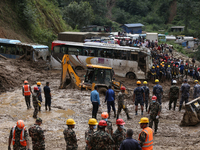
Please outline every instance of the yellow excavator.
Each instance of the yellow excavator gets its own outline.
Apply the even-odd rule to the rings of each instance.
[[[63,89],[68,87],[73,88],[77,87],[78,88],[82,90],[94,90],[94,86],[98,86],[98,90],[99,94],[105,94],[110,84],[115,91],[120,91],[121,86],[126,86],[122,83],[114,80],[116,79],[113,78],[114,73],[113,69],[110,67],[103,66],[97,65],[88,64],[86,67],[87,67],[87,70],[84,81],[81,82],[81,80],[79,76],[77,74],[75,70],[71,64],[68,53],[63,56],[62,63],[62,69],[61,78],[60,89]],[[127,89],[124,93],[129,94],[129,90],[126,88]]]

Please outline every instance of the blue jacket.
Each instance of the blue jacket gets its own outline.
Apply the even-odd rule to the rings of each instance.
[[[120,148],[120,150],[142,150],[141,146],[139,144],[135,139],[131,138],[127,138],[121,143]]]
[[[108,89],[106,92],[105,101],[114,101],[115,99],[115,93],[112,89]]]
[[[100,106],[99,92],[98,94],[97,90],[93,90],[91,93],[90,100],[91,98],[91,102],[98,102]]]

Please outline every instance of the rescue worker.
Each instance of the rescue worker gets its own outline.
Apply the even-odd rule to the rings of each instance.
[[[85,150],[93,150],[95,149],[92,149],[91,144],[90,142],[89,144],[89,141],[91,137],[94,133],[94,129],[96,129],[98,124],[97,120],[93,118],[89,119],[88,123],[89,127],[87,131],[85,133],[85,138],[86,146]]]
[[[188,68],[189,70],[188,63],[186,63],[184,67],[184,72],[187,80],[188,72]]]
[[[49,111],[51,111],[51,91],[49,86],[49,82],[46,82],[46,86],[43,88],[44,92],[45,100],[45,110],[47,110],[47,105],[49,107]]]
[[[105,129],[107,125],[106,121],[104,120],[102,120],[100,121],[98,126],[99,130],[92,135],[89,141],[89,143],[93,144],[92,145],[92,149],[97,150],[104,150],[108,149],[108,150],[112,149],[112,145],[114,144],[114,140],[112,139],[111,135],[106,132]]]
[[[100,104],[99,93],[96,91],[98,90],[98,86],[95,86],[93,91],[91,92],[91,96],[90,97],[93,107],[92,114],[92,118],[96,118],[95,119],[97,118],[97,114],[99,106],[102,106]]]
[[[161,99],[163,94],[163,90],[161,85],[159,85],[159,81],[157,78],[155,81],[156,84],[153,88],[153,95],[155,95],[156,96],[158,101],[160,105],[162,104],[162,100]]]
[[[112,105],[112,109],[114,112],[114,119],[116,116],[115,101],[115,93],[112,89],[110,84],[109,87],[107,91],[106,90],[105,103],[107,100],[107,106],[108,114],[109,118],[107,119],[110,119],[110,115],[111,107]]]
[[[176,69],[175,64],[173,64],[172,69],[172,76],[173,78],[176,77]]]
[[[152,69],[150,70],[151,74],[151,81],[153,79],[154,82],[156,75],[156,71],[155,66],[152,66]]]
[[[200,95],[200,85],[197,83],[200,81],[196,80],[194,81],[195,83],[193,95],[194,100],[195,99],[199,97]]]
[[[154,121],[154,123],[155,135],[157,132],[159,120],[159,117],[161,109],[161,107],[159,103],[157,102],[157,98],[156,96],[152,96],[152,102],[151,102],[148,110],[148,114],[150,113],[149,127],[152,128],[153,124]]]
[[[32,139],[32,150],[45,150],[45,138],[43,129],[40,127],[42,123],[42,119],[41,118],[37,118],[35,124],[29,128],[29,135]]]
[[[66,123],[68,127],[68,128],[63,131],[65,142],[66,140],[66,150],[77,150],[78,148],[76,135],[73,129],[74,128],[76,123],[75,122],[73,119],[68,119],[66,122]]]
[[[32,92],[31,89],[31,87],[29,85],[27,80],[25,80],[24,83],[24,85],[22,89],[23,96],[25,97],[26,105],[27,105],[27,109],[31,108],[30,100],[30,96]]]
[[[173,102],[174,103],[174,107],[173,110],[175,110],[177,102],[177,100],[179,97],[179,88],[177,85],[176,87],[177,81],[175,80],[172,81],[172,86],[170,87],[169,94],[169,100],[170,98],[169,105],[169,110],[171,110],[171,106]]]
[[[108,118],[109,116],[107,112],[103,112],[101,115],[102,120],[105,120],[107,124],[107,128],[106,126],[107,130],[106,130],[112,137],[113,132],[112,123],[111,121],[108,121]]]
[[[140,145],[142,149],[143,150],[153,150],[153,131],[149,126],[148,128],[149,119],[145,117],[141,118],[141,119],[139,123],[141,128],[143,129],[139,135],[139,136],[138,140],[140,141]]]
[[[133,119],[129,116],[127,107],[126,107],[124,99],[126,98],[125,92],[126,88],[123,86],[119,89],[121,89],[121,92],[118,93],[118,99],[117,97],[118,101],[118,107],[117,116],[117,120],[119,117],[119,113],[120,115],[122,108],[124,110],[127,116],[127,119]]]
[[[179,78],[179,66],[177,64],[175,70],[176,74],[176,78]]]
[[[165,68],[163,64],[160,69],[160,80],[163,82],[165,78]]]
[[[184,79],[184,83],[182,85],[180,90],[181,92],[181,99],[179,107],[179,111],[181,111],[182,105],[185,100],[185,104],[188,103],[189,96],[190,86],[187,82],[187,79]]]
[[[33,114],[33,118],[37,118],[38,111],[39,109],[40,101],[38,99],[38,87],[34,87],[34,91],[32,95],[32,99],[34,110]],[[39,102],[38,103],[38,101],[39,101]]]
[[[42,90],[40,86],[41,86],[41,82],[37,82],[38,92],[38,99],[40,102],[41,103],[42,103],[42,95],[41,94]],[[39,107],[39,111],[41,111],[41,105]]]
[[[124,123],[123,119],[117,119],[116,122],[117,128],[113,134],[113,137],[112,135],[114,142],[115,140],[115,150],[118,150],[120,147],[120,143],[121,145],[122,141],[126,139],[126,129],[124,127],[125,121]]]
[[[145,86],[141,87],[144,89],[145,98],[144,102],[145,102],[146,113],[148,108],[149,96],[150,92],[149,91],[149,87],[147,85],[147,81],[144,81],[143,84]]]
[[[141,115],[143,115],[143,108],[145,99],[145,95],[144,90],[140,85],[141,85],[141,81],[137,81],[136,83],[138,87],[134,89],[133,100],[134,103],[135,101],[135,115],[137,115],[138,108],[138,104],[140,104],[141,108]]]
[[[159,65],[157,65],[156,70],[156,78],[159,78],[160,76],[160,70]]]
[[[12,141],[13,146],[13,150],[26,150],[26,149],[30,150],[29,147],[28,133],[25,127],[24,121],[22,120],[18,120],[16,124],[16,126],[13,126],[10,131],[8,146],[8,150],[11,150],[11,147],[10,146]]]
[[[168,67],[166,70],[166,77],[168,81],[172,79],[172,70],[169,64]]]

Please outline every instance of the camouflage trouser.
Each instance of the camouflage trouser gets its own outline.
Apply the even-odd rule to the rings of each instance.
[[[156,116],[150,116],[149,123],[149,127],[152,128],[153,124],[154,121],[154,127],[156,133],[158,128],[159,119],[156,119]]]
[[[13,149],[14,150],[26,150],[26,147],[16,146],[14,144]]]
[[[169,105],[169,110],[171,110],[171,106],[173,102],[174,104],[174,111],[177,103],[177,98],[170,98]]]
[[[38,110],[39,112],[39,107],[38,102],[36,103],[35,101],[33,104],[34,109],[33,116],[35,118],[37,118]]]
[[[44,141],[37,142],[33,141],[32,142],[32,149],[35,150],[45,150],[45,145]]]
[[[118,104],[118,110],[117,114],[120,114],[122,109],[126,112],[124,113],[128,113],[128,110],[126,106],[122,104]],[[124,106],[124,107],[123,108],[123,106]]]
[[[78,148],[78,146],[71,146],[67,145],[66,148],[66,150],[77,150]]]

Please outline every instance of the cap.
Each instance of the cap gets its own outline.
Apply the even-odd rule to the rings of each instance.
[[[37,118],[36,121],[37,122],[42,122],[42,119],[41,118]]]

